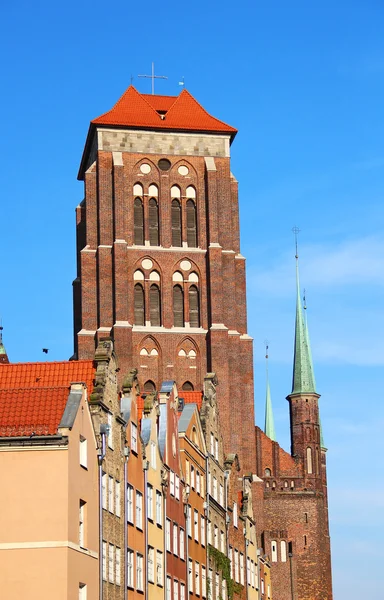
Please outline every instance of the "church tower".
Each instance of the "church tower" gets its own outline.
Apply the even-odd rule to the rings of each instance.
[[[77,276],[74,282],[74,310],[75,358],[92,358],[99,337],[112,336],[121,372],[137,367],[141,390],[159,389],[163,380],[175,380],[179,389],[202,390],[206,372],[215,372],[219,382],[217,397],[222,418],[225,450],[238,449],[243,469],[251,471],[255,463],[252,340],[247,333],[245,273],[245,258],[240,254],[237,182],[230,168],[230,148],[237,130],[212,116],[184,89],[178,97],[141,94],[131,85],[111,110],[91,122],[78,177],[85,182],[85,197],[77,209]]]

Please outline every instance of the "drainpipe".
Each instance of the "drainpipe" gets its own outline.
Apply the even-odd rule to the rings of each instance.
[[[186,563],[186,598],[189,599],[189,546],[188,523],[188,512],[189,504],[188,506],[189,496],[189,483],[185,487],[185,502],[184,506],[185,524],[185,541]]]
[[[205,458],[205,468],[206,474],[205,472],[206,490],[205,510],[206,524],[205,522],[206,527],[205,531],[206,551],[206,587],[209,577],[209,563],[208,540],[208,523],[210,515],[209,506],[209,496],[208,481],[209,463],[208,452]],[[211,600],[208,598],[208,594],[206,594],[207,600]],[[210,590],[211,597],[212,599],[212,590]]]
[[[290,574],[291,592],[291,596],[292,600],[294,600],[294,588],[293,575],[292,558],[293,556],[292,549],[291,547],[288,556],[289,556],[290,568]],[[289,543],[292,544],[292,543],[293,542]]]
[[[247,539],[246,532],[246,521],[245,524],[244,530],[245,550],[245,562],[244,566],[245,574],[246,592],[246,596],[247,600],[248,600],[249,596],[248,574],[247,564],[248,556],[248,550],[249,540]]]
[[[99,477],[99,600],[103,600],[103,512],[102,477],[102,464],[106,454],[106,435],[108,435],[110,427],[108,424],[100,424],[101,448],[98,455]]]
[[[148,475],[149,461],[145,459],[143,460],[144,482],[144,534],[145,554],[144,558],[145,570],[145,599],[148,600],[149,596],[148,595],[148,520],[147,516],[148,510],[148,488],[147,484],[148,480]]]
[[[257,581],[258,589],[257,587],[258,594],[258,598],[261,598],[261,590],[260,571],[260,557],[261,549],[258,549],[257,552],[257,566],[256,564],[257,572]]]
[[[224,501],[225,515],[226,537],[226,555],[228,558],[229,554],[229,525],[228,502],[228,491],[229,475],[229,471],[226,470],[224,473]]]
[[[163,583],[164,597],[166,597],[167,570],[167,545],[166,532],[167,528],[166,505],[166,489],[167,491],[166,485],[162,486],[163,496],[163,546],[164,550],[163,559]]]
[[[128,461],[130,453],[130,448],[126,446],[124,448],[124,512],[123,510],[124,518],[124,566],[125,564],[124,573],[124,600],[127,600],[128,596],[128,592],[127,585],[128,581],[127,576],[127,556],[128,540],[127,501],[127,495],[128,473]]]

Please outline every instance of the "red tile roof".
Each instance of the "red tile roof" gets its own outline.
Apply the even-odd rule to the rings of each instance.
[[[201,391],[186,391],[180,390],[179,393],[179,398],[183,398],[186,404],[193,403],[197,404],[198,410],[200,411],[203,399],[203,392]]]
[[[69,386],[46,388],[37,387],[31,388],[0,390],[0,437],[8,437],[29,436],[33,433],[38,436],[43,435],[51,435],[56,434],[65,408],[69,393]]]
[[[86,383],[88,390],[88,395],[92,392],[95,369],[93,360],[80,360],[78,361],[46,362],[0,364],[0,390],[19,388],[41,388],[67,386],[74,382],[82,382]]]
[[[93,120],[92,124],[99,125],[148,128],[174,130],[179,130],[221,133],[228,133],[233,136],[237,133],[236,129],[210,115],[185,88],[178,96],[160,96],[141,94],[131,85],[121,97],[110,111]],[[165,112],[165,115],[160,115],[157,111]]]

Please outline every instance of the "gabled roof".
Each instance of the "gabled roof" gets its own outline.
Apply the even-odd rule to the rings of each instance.
[[[0,389],[37,388],[54,388],[65,386],[68,388],[71,383],[76,382],[83,382],[87,385],[88,391],[88,395],[92,392],[95,369],[93,360],[80,360],[78,361],[44,362],[0,364]]]
[[[210,115],[187,90],[183,90],[179,96],[161,96],[141,94],[131,85],[124,93],[111,110],[90,122],[95,125],[148,128],[150,129],[192,131],[219,133],[226,133],[233,136],[237,133],[236,129]]]
[[[64,412],[69,394],[69,386],[63,386],[61,387],[42,387],[0,390],[0,437],[39,436],[52,435],[57,434],[58,428]]]

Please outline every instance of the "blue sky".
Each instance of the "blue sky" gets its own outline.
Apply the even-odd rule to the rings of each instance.
[[[2,6],[0,46],[2,60],[1,71],[2,157],[0,165],[2,259],[0,265],[1,297],[0,307],[7,350],[12,361],[43,360],[41,347],[50,347],[49,360],[67,359],[72,353],[72,310],[71,283],[75,273],[75,207],[84,192],[76,177],[89,121],[109,109],[129,84],[131,75],[139,91],[150,92],[150,81],[137,79],[137,74],[149,72],[154,59],[157,73],[169,76],[155,85],[158,93],[179,94],[178,82],[184,75],[187,88],[209,112],[240,129],[232,148],[232,169],[240,184],[242,252],[247,258],[249,330],[254,339],[256,408],[258,424],[264,421],[264,338],[270,341],[270,378],[278,439],[285,448],[289,448],[287,395],[291,384],[295,291],[292,225],[300,226],[301,281],[307,292],[309,325],[328,456],[330,510],[335,600],[382,599],[381,549],[384,497],[382,456],[384,344],[384,215],[383,200],[384,176],[383,119],[384,75],[384,3],[380,0],[233,2],[183,4],[175,1],[142,5],[116,1],[111,6],[97,0],[57,4],[42,0],[31,3],[23,1]]]

